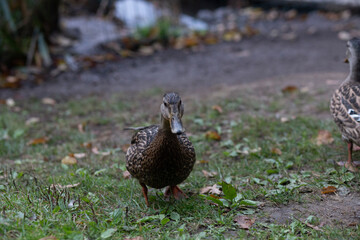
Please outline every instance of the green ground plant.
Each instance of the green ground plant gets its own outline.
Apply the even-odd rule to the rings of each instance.
[[[158,107],[144,108],[144,101],[115,96],[105,98],[89,97],[61,102],[54,105],[45,105],[36,99],[26,102],[18,102],[12,107],[0,105],[0,239],[39,239],[51,235],[59,239],[121,239],[141,236],[145,239],[328,239],[356,239],[360,234],[359,226],[329,225],[320,226],[320,217],[312,214],[303,218],[293,217],[288,224],[264,221],[267,207],[307,203],[321,203],[321,188],[329,186],[344,188],[355,194],[359,194],[359,174],[351,173],[332,163],[346,157],[346,151],[340,135],[331,119],[319,119],[304,115],[283,121],[273,112],[284,104],[278,95],[268,105],[260,102],[256,111],[239,96],[212,100],[223,109],[222,114],[207,103],[188,102],[183,122],[197,151],[197,163],[191,175],[180,187],[190,196],[182,201],[165,201],[163,191],[150,189],[149,195],[150,207],[146,207],[138,181],[123,176],[126,170],[124,150],[131,137],[131,133],[121,130],[126,126],[140,126],[158,121]],[[329,144],[317,145],[315,141],[319,130],[330,131],[335,141]],[[244,215],[255,221],[248,231],[233,220],[240,215]],[[75,165],[61,163],[63,158],[80,152],[86,156],[78,159]],[[206,136],[208,131],[216,131],[221,138],[216,140]],[[203,192],[204,188],[211,186],[219,193]],[[145,98],[155,102],[159,97],[147,94]],[[36,145],[33,139],[47,139]],[[38,118],[38,122],[29,123],[29,118]],[[240,102],[242,107],[238,114],[234,115]],[[205,176],[204,171],[213,174]]]

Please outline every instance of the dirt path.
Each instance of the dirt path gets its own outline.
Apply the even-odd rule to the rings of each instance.
[[[331,31],[320,31],[313,35],[300,35],[295,41],[275,40],[270,40],[260,36],[242,41],[238,43],[223,43],[211,46],[203,46],[196,51],[186,50],[166,50],[149,57],[140,57],[132,59],[122,59],[118,61],[99,65],[94,68],[82,71],[78,73],[67,72],[54,79],[48,80],[42,85],[31,88],[25,87],[15,91],[11,90],[0,90],[0,98],[12,97],[16,99],[31,97],[43,97],[50,96],[54,98],[65,98],[95,94],[106,95],[110,93],[117,93],[121,94],[134,93],[154,88],[160,88],[165,91],[177,91],[183,94],[191,94],[208,95],[217,91],[220,86],[232,87],[238,85],[246,86],[255,84],[261,86],[265,80],[269,86],[273,82],[288,84],[308,84],[325,85],[326,80],[339,80],[344,79],[348,70],[348,66],[342,63],[345,53],[345,42],[338,39],[336,33]]]

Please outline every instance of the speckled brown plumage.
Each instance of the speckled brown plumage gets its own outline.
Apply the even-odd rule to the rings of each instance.
[[[330,102],[330,110],[334,119],[342,134],[343,139],[348,143],[348,159],[345,165],[350,171],[358,171],[358,170],[352,160],[353,143],[360,145],[360,39],[353,39],[347,42],[347,57],[350,64],[350,73],[346,79],[334,93]]]
[[[162,125],[154,125],[137,129],[138,131],[132,136],[131,145],[128,149],[126,155],[126,167],[133,177],[137,178],[143,187],[143,191],[147,205],[147,191],[146,186],[157,188],[162,188],[168,186],[172,187],[172,191],[182,191],[175,186],[180,184],[188,177],[192,170],[196,159],[195,150],[182,128],[181,119],[183,112],[183,105],[180,98],[176,93],[165,94],[163,98],[164,102],[161,107],[161,113]]]
[[[360,113],[360,83],[350,81],[345,83],[341,87],[336,90],[331,99],[330,108],[335,122],[339,128],[342,134],[343,138],[347,141],[351,141],[356,144],[360,146],[360,123],[353,118],[349,113],[350,108],[356,113]]]
[[[127,163],[126,167],[133,177],[137,178],[141,182],[153,188],[160,188],[177,185],[184,181],[188,177],[191,172],[195,162],[195,151],[191,143],[188,139],[185,133],[180,135],[170,134],[163,130],[159,130],[159,126],[152,126],[142,129],[134,135],[126,155]]]

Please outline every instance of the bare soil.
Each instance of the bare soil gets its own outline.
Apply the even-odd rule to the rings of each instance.
[[[339,80],[334,84],[333,88],[345,78],[349,67],[342,63],[345,55],[345,42],[338,39],[337,34],[331,31],[319,32],[313,35],[300,35],[295,41],[274,40],[258,37],[246,39],[238,43],[223,43],[211,46],[203,46],[195,50],[166,50],[149,57],[143,57],[128,59],[124,59],[114,62],[108,62],[80,72],[67,72],[54,79],[49,79],[39,86],[31,87],[24,87],[17,90],[0,90],[0,98],[6,98],[11,97],[19,100],[30,97],[50,97],[58,99],[65,99],[90,95],[106,95],[113,93],[133,95],[148,89],[159,88],[165,91],[176,91],[184,95],[207,96],[218,93],[221,88],[240,86],[245,89],[249,85],[261,86],[265,84],[267,86],[277,83],[319,86],[327,86],[326,80]]]
[[[294,218],[304,222],[311,215],[317,217],[320,225],[349,227],[358,225],[360,222],[360,201],[359,194],[353,193],[347,196],[331,195],[322,195],[320,201],[310,201],[303,204],[293,203],[288,205],[276,207],[266,207],[263,209],[266,216],[261,220],[270,223],[286,224],[292,222]]]

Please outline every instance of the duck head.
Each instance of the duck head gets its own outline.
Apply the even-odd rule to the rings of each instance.
[[[180,135],[181,134],[185,131],[183,127],[181,119],[183,115],[184,111],[184,106],[179,95],[177,93],[171,92],[173,93],[168,93],[164,94],[163,99],[163,103],[162,103],[160,108],[163,128],[168,129],[170,128],[171,132],[174,134]]]
[[[347,49],[345,62],[350,64],[351,67],[355,65],[359,62],[360,54],[360,39],[358,38],[353,38],[347,42]]]

